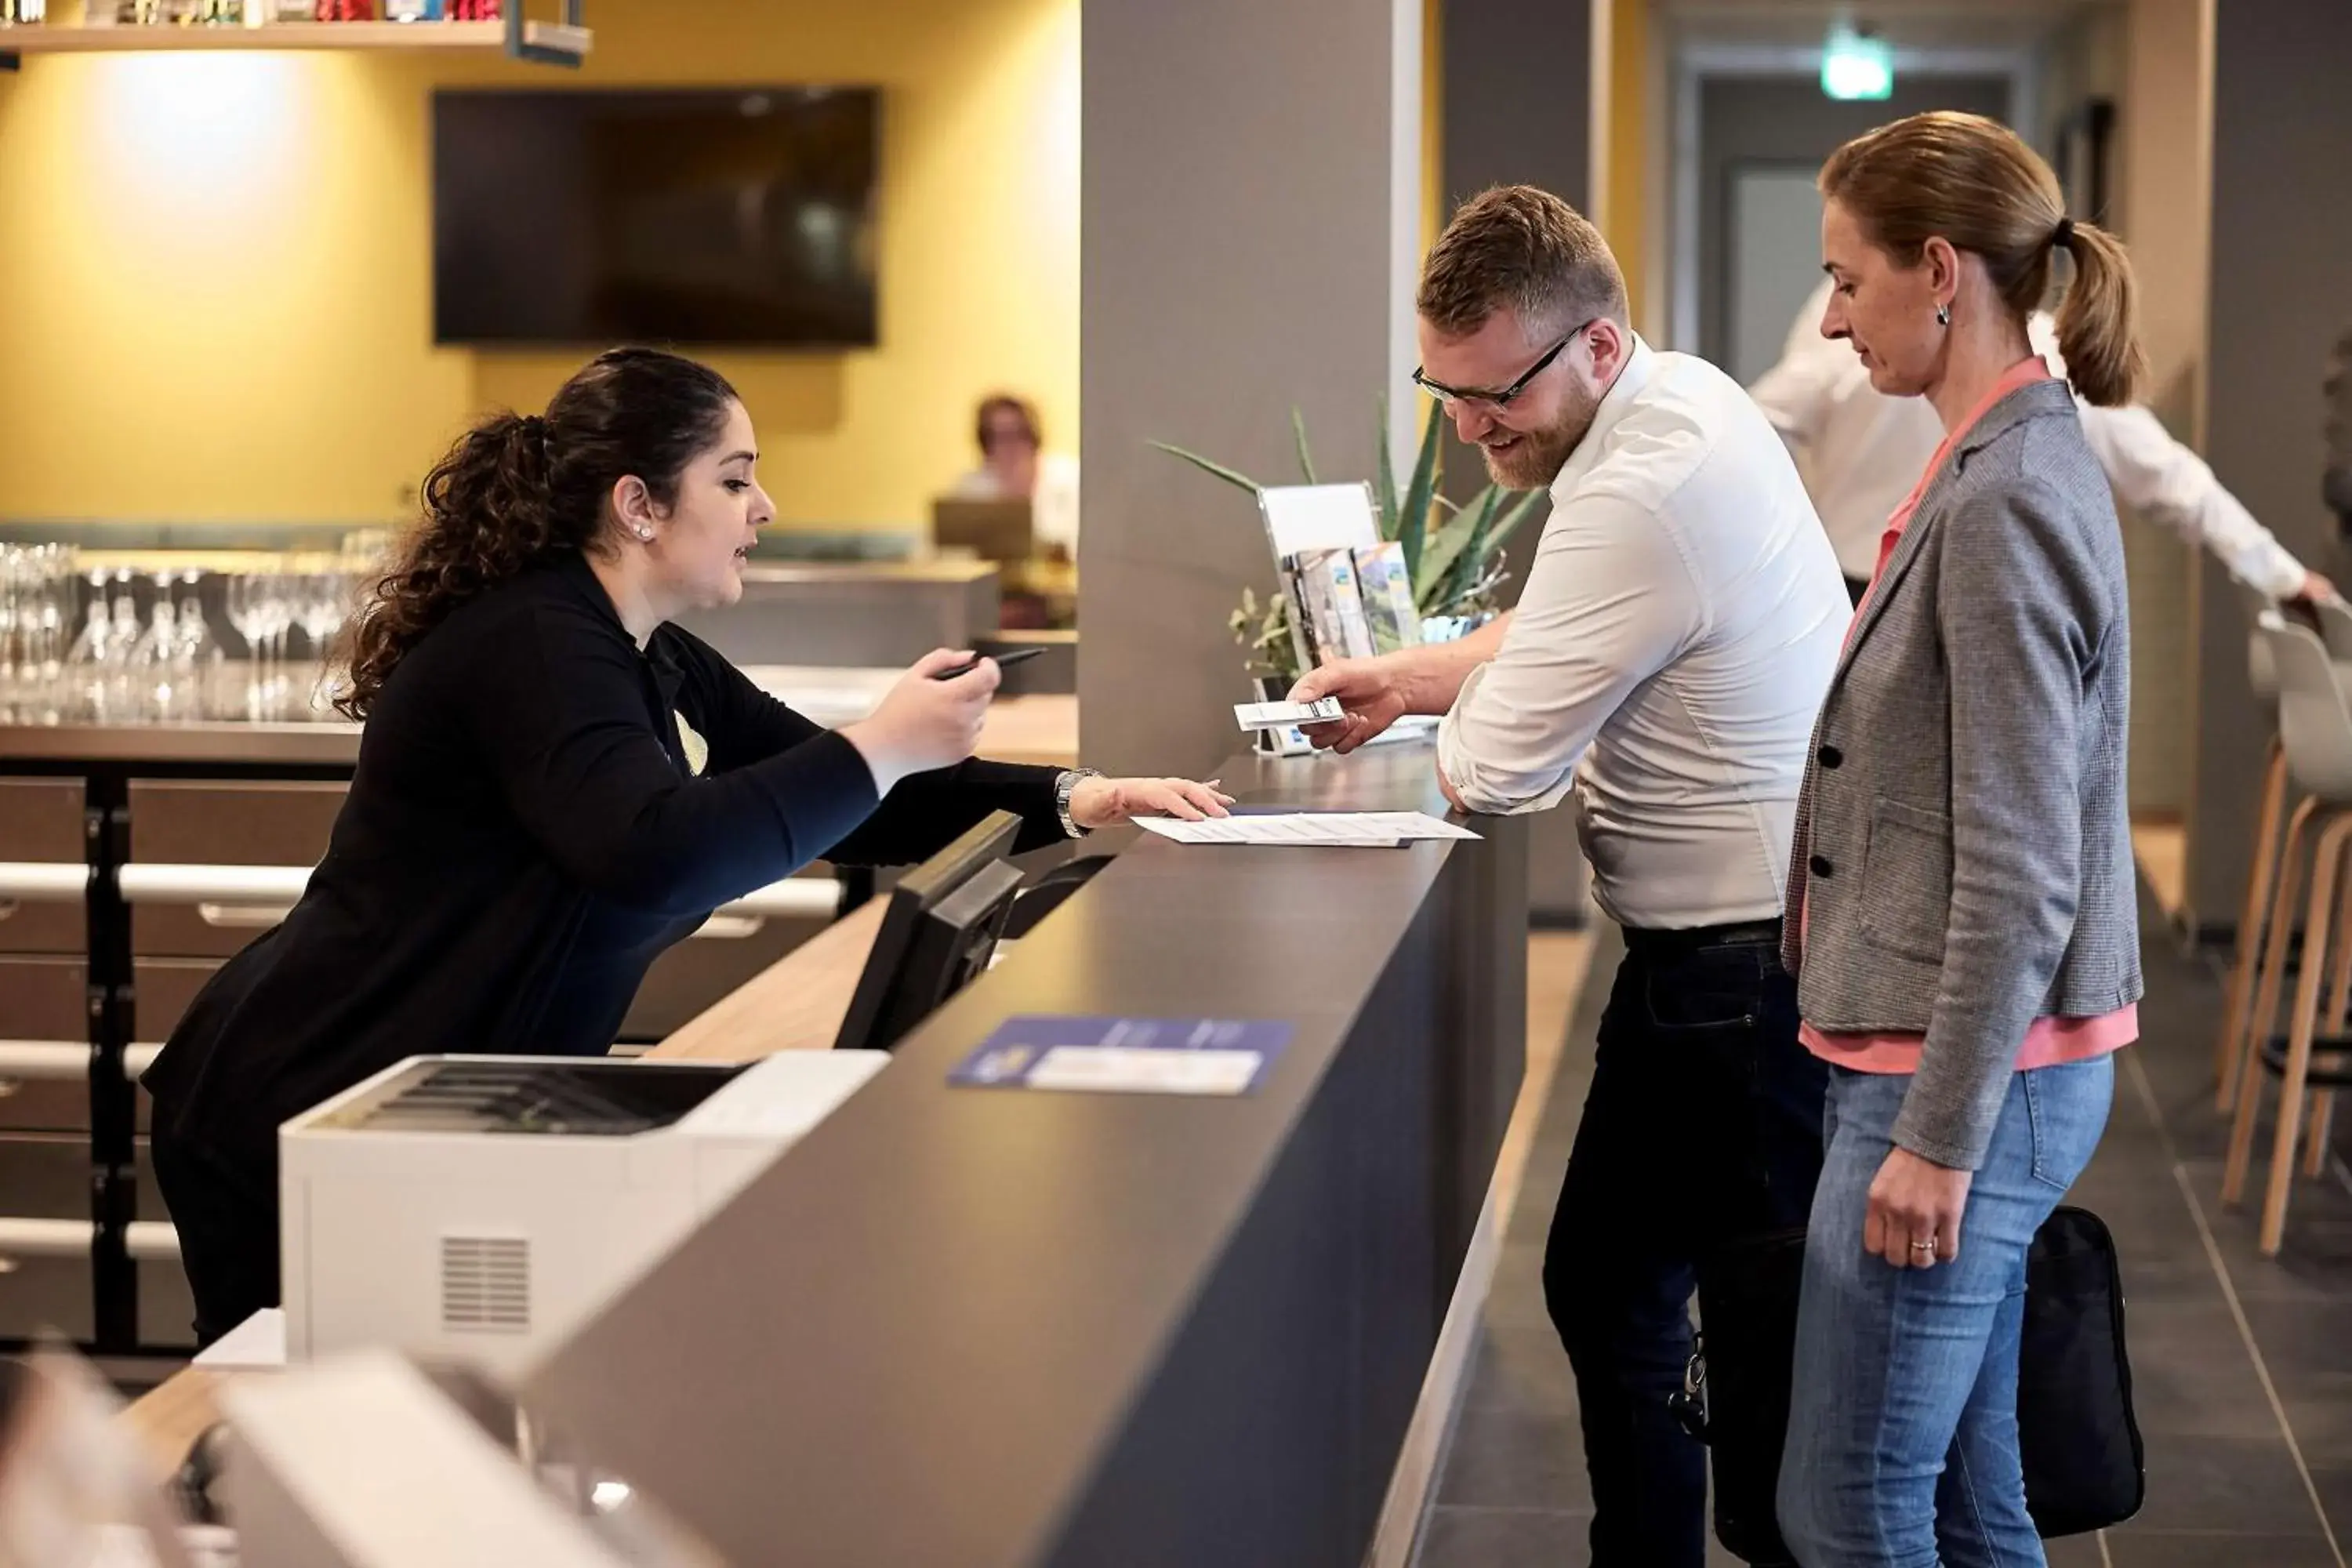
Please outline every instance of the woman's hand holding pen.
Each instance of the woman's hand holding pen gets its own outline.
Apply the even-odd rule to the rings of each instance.
[[[966,673],[942,679],[940,674],[973,661],[970,650],[938,649],[919,659],[892,688],[870,716],[838,731],[858,750],[874,774],[877,794],[886,795],[908,775],[952,766],[972,756],[986,713],[1001,677],[993,660],[981,659]]]

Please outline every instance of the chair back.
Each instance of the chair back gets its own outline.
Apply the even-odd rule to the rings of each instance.
[[[2291,776],[2299,788],[2332,805],[2352,805],[2352,721],[2327,648],[2320,637],[2273,614],[2264,614],[2255,634],[2266,646],[2279,678],[2279,724]]]
[[[2338,666],[2352,665],[2352,605],[2336,599],[2319,599],[2311,602],[2311,612],[2316,617],[2320,636],[2330,659]]]
[[[2279,678],[2268,646],[2259,628],[2265,616],[2276,616],[2278,605],[2261,590],[2240,584],[2234,584],[2249,620],[2248,672],[2249,685],[2258,703],[2266,710],[2275,712],[2279,696]]]

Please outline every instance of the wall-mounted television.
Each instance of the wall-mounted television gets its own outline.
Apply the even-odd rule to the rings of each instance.
[[[752,87],[719,89],[437,91],[433,111],[435,340],[446,344],[604,346],[616,342],[803,348],[866,347],[877,342],[876,187],[878,161],[878,92],[870,89]]]

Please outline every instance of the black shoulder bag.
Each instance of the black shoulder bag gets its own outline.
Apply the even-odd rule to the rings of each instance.
[[[2039,1229],[2029,1251],[2019,1386],[2019,1423],[2028,1509],[2045,1539],[2086,1532],[2120,1523],[2139,1510],[2145,1489],[2144,1448],[2133,1412],[2124,1321],[2124,1296],[2111,1235],[2102,1221],[2084,1209],[2061,1205]],[[1686,1429],[1710,1447],[1717,1534],[1727,1551],[1751,1564],[1792,1563],[1778,1530],[1774,1500],[1787,1423],[1805,1231],[1775,1232],[1727,1247],[1699,1267],[1698,1288],[1703,1325],[1676,1407]]]

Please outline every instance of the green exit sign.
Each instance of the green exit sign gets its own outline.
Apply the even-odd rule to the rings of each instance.
[[[1822,90],[1831,99],[1843,100],[1884,100],[1891,96],[1894,80],[1892,48],[1885,41],[1841,27],[1832,29],[1823,48],[1821,71]]]

